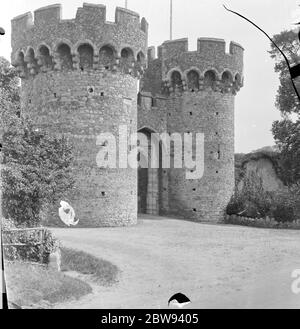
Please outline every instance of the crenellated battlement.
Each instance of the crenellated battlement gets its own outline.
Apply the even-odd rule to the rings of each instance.
[[[157,59],[155,56],[155,47],[148,48],[148,59],[149,63],[156,61],[161,62],[161,74],[163,85],[163,93],[171,94],[178,92],[203,90],[211,87],[214,91],[229,92],[236,93],[243,85],[243,54],[244,50],[242,46],[235,42],[230,42],[229,47],[229,52],[226,52],[226,43],[224,39],[210,38],[197,38],[197,51],[189,51],[189,44],[187,38],[183,38],[164,42],[158,49]]]
[[[61,4],[55,4],[43,7],[40,8],[34,11],[34,20],[31,12],[20,15],[12,19],[12,34],[18,31],[24,31],[39,26],[51,26],[57,24],[61,24],[73,22],[74,23],[84,23],[87,25],[91,25],[91,21],[97,20],[98,25],[108,24],[122,25],[133,24],[142,31],[146,33],[148,32],[148,24],[144,17],[140,20],[139,14],[133,11],[124,8],[118,7],[115,10],[115,22],[110,22],[106,20],[106,6],[101,4],[95,4],[83,3],[83,6],[77,9],[76,15],[74,19],[62,19],[62,8]]]
[[[143,71],[146,62],[147,52],[148,24],[145,18],[140,19],[139,14],[127,9],[117,7],[115,11],[115,22],[106,22],[106,6],[98,4],[85,4],[77,10],[75,19],[62,19],[62,8],[60,4],[56,4],[40,8],[34,11],[34,15],[29,12],[12,19],[12,63],[19,68],[21,77],[25,78],[29,75],[51,70],[92,68],[97,69],[105,68],[116,69],[124,64],[129,74],[137,67]]]
[[[188,38],[185,38],[165,41],[162,45],[158,47],[157,53],[159,58],[162,57],[158,54],[161,53],[163,59],[167,59],[168,57],[181,55],[182,53],[197,54],[204,56],[208,56],[213,52],[214,56],[220,55],[243,56],[244,48],[239,44],[233,41],[230,42],[229,47],[229,52],[226,52],[226,43],[224,39],[212,38],[202,37],[197,39],[197,51],[189,51],[189,42]],[[155,54],[155,49],[153,46],[148,48],[148,51],[151,50],[152,54]],[[156,59],[155,55],[152,56],[152,60]]]

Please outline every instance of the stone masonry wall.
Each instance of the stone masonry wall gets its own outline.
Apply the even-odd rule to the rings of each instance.
[[[34,21],[31,12],[12,19],[12,64],[17,67],[22,79],[21,87],[22,115],[30,116],[38,129],[44,129],[57,136],[63,134],[68,137],[74,146],[75,160],[73,171],[76,181],[76,185],[66,198],[74,208],[81,227],[117,226],[137,224],[137,171],[131,168],[121,169],[117,161],[115,169],[100,167],[96,160],[100,150],[106,147],[105,142],[97,143],[97,136],[101,133],[110,133],[116,137],[117,157],[118,162],[119,126],[126,125],[129,133],[135,133],[137,129],[137,92],[138,80],[144,69],[147,55],[148,23],[136,13],[122,8],[117,8],[115,14],[115,22],[106,22],[106,6],[85,3],[77,11],[75,19],[61,20],[61,5],[53,5],[41,8],[34,12]],[[58,204],[53,213],[57,220]]]
[[[96,161],[97,155],[101,148],[96,142],[97,136],[101,133],[109,132],[116,136],[118,141],[119,125],[127,125],[130,132],[136,132],[137,128],[136,79],[130,76],[117,73],[105,72],[101,74],[95,71],[87,72],[73,71],[69,72],[50,72],[38,75],[33,79],[23,81],[22,90],[22,114],[31,116],[37,126],[56,135],[64,134],[72,140],[74,145],[76,162],[73,171],[76,178],[76,187],[69,196],[68,200],[74,208],[77,215],[80,220],[79,224],[84,227],[115,226],[135,224],[137,219],[137,172],[133,169],[104,169],[99,167]],[[94,92],[88,91],[92,87]]]
[[[168,131],[171,133],[175,132],[182,133],[191,133],[195,141],[196,133],[204,133],[204,172],[203,177],[196,179],[186,179],[186,172],[189,169],[179,169],[173,168],[169,170],[169,209],[170,213],[187,218],[204,221],[218,221],[221,217],[224,209],[232,194],[234,185],[234,96],[230,94],[225,95],[211,91],[204,91],[197,93],[186,92],[181,96],[170,97],[168,101],[168,111],[170,115],[168,122]],[[195,144],[192,151],[195,152]]]
[[[221,39],[199,38],[196,51],[188,51],[188,39],[165,41],[158,49],[158,56],[156,60],[153,48],[149,48],[148,53],[149,66],[143,77],[142,85],[144,94],[148,92],[152,97],[160,93],[164,96],[157,108],[152,108],[144,102],[138,112],[138,119],[139,125],[147,125],[154,128],[155,132],[180,133],[183,141],[183,133],[191,133],[195,141],[196,133],[204,133],[204,173],[201,179],[186,179],[186,168],[180,169],[172,167],[174,155],[171,150],[171,168],[167,169],[163,168],[161,178],[163,187],[161,192],[160,209],[161,213],[167,214],[199,221],[217,221],[222,219],[225,208],[233,192],[234,186],[234,99],[236,94],[243,85],[243,48],[238,44],[231,41],[228,54],[225,50],[225,41]],[[192,151],[195,152],[195,144]]]

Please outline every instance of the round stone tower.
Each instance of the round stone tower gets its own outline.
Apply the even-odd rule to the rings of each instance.
[[[234,102],[236,93],[243,86],[243,48],[238,44],[231,41],[228,54],[224,40],[211,38],[198,38],[197,51],[188,51],[188,39],[181,39],[164,42],[158,49],[158,58],[155,58],[154,49],[149,47],[148,54],[148,68],[143,78],[142,88],[143,92],[150,92],[152,96],[157,99],[158,107],[157,114],[152,122],[147,122],[147,111],[141,109],[140,114],[145,117],[139,118],[140,126],[153,126],[160,134],[164,129],[170,135],[176,133],[180,135],[183,143],[185,138],[191,136],[193,141],[191,152],[195,161],[196,142],[196,134],[200,134],[200,142],[197,148],[198,155],[203,161],[197,168],[185,167],[186,144],[182,149],[183,168],[174,167],[172,159],[176,159],[175,148],[170,147],[171,163],[171,169],[163,169],[163,179],[160,185],[160,212],[200,221],[217,221],[221,219],[227,204],[233,192],[234,184]],[[164,99],[160,99],[163,93]]]
[[[229,53],[225,53],[225,41],[220,39],[198,38],[197,51],[188,52],[188,39],[165,42],[161,47],[162,67],[162,78],[168,94],[167,103],[168,112],[167,129],[169,133],[192,134],[194,141],[197,133],[204,134],[204,147],[197,150],[204,161],[204,171],[197,167],[190,172],[191,179],[188,178],[186,169],[171,169],[169,173],[169,211],[191,219],[217,221],[221,219],[225,208],[232,194],[234,186],[234,101],[235,95],[243,83],[243,48],[238,44],[230,42]],[[195,141],[192,150],[195,156]]]
[[[18,68],[22,82],[22,115],[29,115],[39,129],[44,129],[58,136],[65,135],[73,142],[76,162],[73,168],[77,184],[67,200],[74,208],[80,225],[87,227],[132,225],[137,222],[137,171],[131,168],[121,169],[118,165],[118,153],[116,160],[116,168],[103,168],[97,162],[97,155],[107,144],[96,137],[101,133],[109,133],[115,136],[118,146],[119,126],[126,125],[129,133],[137,132],[137,104],[136,99],[139,76],[144,71],[147,48],[148,25],[144,17],[141,21],[138,14],[126,9],[116,8],[115,22],[106,22],[106,6],[84,3],[82,8],[78,8],[75,19],[61,20],[61,5],[53,5],[41,8],[34,12],[34,21],[30,12],[12,19],[12,64]]]

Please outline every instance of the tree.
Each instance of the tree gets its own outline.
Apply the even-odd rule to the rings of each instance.
[[[40,222],[40,213],[45,207],[63,197],[68,190],[73,186],[74,181],[72,175],[71,164],[73,159],[72,154],[72,147],[66,139],[53,137],[44,132],[36,130],[30,124],[22,122],[19,126],[11,126],[11,129],[3,134],[3,146],[2,150],[3,156],[2,182],[3,186],[2,205],[3,215],[8,218],[12,218],[16,222],[32,226]]]
[[[285,61],[274,45],[271,43],[271,56],[275,61],[275,72],[279,72],[279,80],[280,84],[277,92],[276,103],[277,108],[280,110],[282,116],[282,120],[278,120],[273,123],[272,128],[273,135],[281,155],[281,161],[283,166],[285,183],[292,184],[300,180],[300,104],[296,94],[293,88],[288,68]],[[292,65],[300,62],[300,44],[297,33],[293,31],[284,31],[279,34],[275,35],[273,39],[277,45],[281,48],[286,55]],[[300,85],[298,89],[300,91]]]
[[[300,122],[299,118],[295,123],[289,119],[284,119],[280,121],[275,121],[272,128],[273,134],[280,151],[281,166],[283,167],[282,173],[284,181],[289,185],[300,181]]]
[[[271,43],[271,51],[269,51],[270,55],[275,61],[275,72],[279,73],[279,77],[280,83],[277,95],[276,102],[276,106],[278,107],[282,114],[299,113],[300,109],[299,102],[292,85],[288,67],[284,59],[275,46]],[[279,34],[273,36],[274,41],[278,46],[285,54],[291,64],[291,65],[295,64],[299,62],[300,44],[297,33],[293,31],[284,31]]]
[[[19,92],[20,86],[19,80],[16,69],[10,66],[10,63],[4,58],[0,56],[0,132],[3,132],[10,124],[10,123],[16,119],[16,114],[20,114],[20,99]]]
[[[1,136],[2,147],[1,154],[2,212],[5,217],[13,219],[18,224],[22,223],[27,226],[33,226],[39,223],[41,211],[50,204],[56,201],[64,195],[74,185],[74,181],[71,168],[73,159],[72,150],[72,146],[66,138],[51,136],[47,132],[36,129],[29,119],[25,119],[18,115],[20,111],[19,82],[15,69],[11,68],[8,61],[0,57],[0,107],[2,138]]]

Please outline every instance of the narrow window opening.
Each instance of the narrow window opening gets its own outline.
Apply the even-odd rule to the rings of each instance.
[[[141,93],[139,92],[137,96],[137,104],[140,105],[141,105],[142,101]]]
[[[99,56],[99,63],[103,65],[107,71],[108,70],[109,70],[114,61],[115,55],[115,49],[107,45],[100,49]]]
[[[216,79],[216,75],[214,71],[207,71],[204,76],[204,86],[207,88],[208,87],[214,90],[215,89]]]
[[[94,51],[91,45],[87,44],[84,44],[80,46],[79,45],[78,52],[80,63],[80,67],[81,71],[84,71],[86,69],[91,69],[93,66],[93,59]]]
[[[58,48],[57,50],[59,57],[62,71],[63,70],[70,70],[73,68],[73,64],[72,59],[71,50],[69,46],[65,44],[61,44]]]
[[[192,70],[188,72],[187,77],[187,81],[189,89],[191,92],[195,92],[195,90],[199,90],[199,75],[197,71]]]
[[[41,46],[39,50],[40,56],[41,65],[46,68],[49,69],[53,69],[53,64],[52,57],[50,55],[49,50],[45,45]]]
[[[153,98],[152,96],[151,101],[151,105],[152,107],[156,107],[157,105],[156,98]]]
[[[171,84],[174,90],[176,90],[177,87],[180,91],[183,91],[183,84],[182,80],[181,75],[178,71],[174,71],[171,76]]]

